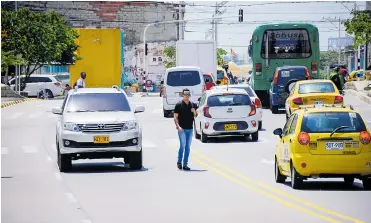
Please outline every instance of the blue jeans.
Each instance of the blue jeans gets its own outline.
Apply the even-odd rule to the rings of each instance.
[[[178,133],[180,143],[180,147],[178,153],[178,163],[182,163],[183,155],[183,151],[185,151],[183,163],[183,166],[187,166],[188,164],[188,157],[189,159],[191,140],[192,142],[193,129],[183,129],[183,133],[178,131]]]

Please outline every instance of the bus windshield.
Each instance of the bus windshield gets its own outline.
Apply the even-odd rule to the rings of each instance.
[[[264,36],[261,49],[261,57],[265,59],[266,57],[266,41],[268,36],[268,55],[270,59],[284,59],[307,58],[311,57],[312,53],[309,35],[306,29],[283,29],[279,30],[267,30],[264,32]]]

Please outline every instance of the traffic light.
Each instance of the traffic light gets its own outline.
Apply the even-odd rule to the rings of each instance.
[[[239,9],[239,22],[243,22],[243,9]]]
[[[148,55],[148,44],[146,42],[145,47],[145,55]]]

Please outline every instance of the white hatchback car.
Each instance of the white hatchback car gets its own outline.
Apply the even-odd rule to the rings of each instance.
[[[236,89],[244,89],[248,94],[256,106],[259,123],[258,129],[261,130],[262,128],[262,124],[263,112],[262,105],[261,101],[255,92],[251,87],[249,84],[239,84],[235,85],[229,85],[228,88],[231,89],[231,88]],[[215,86],[210,89],[227,89],[227,87],[226,85],[222,85],[220,86]]]
[[[61,108],[54,108],[53,113],[59,115],[56,127],[56,140],[59,171],[64,172],[70,170],[72,166],[72,160],[84,159],[117,158],[124,158],[125,162],[129,164],[131,169],[142,169],[142,131],[135,114],[145,110],[144,106],[138,105],[133,109],[128,100],[125,92],[121,89],[115,87],[113,88],[87,88],[73,89],[69,91],[62,104]]]
[[[258,141],[258,117],[256,113],[256,107],[245,90],[241,89],[235,89],[231,88],[229,89],[215,89],[206,91],[200,99],[197,111],[199,113],[195,119],[195,124],[194,129],[196,138],[201,138],[201,142],[207,142],[208,136],[235,135],[244,136],[246,141],[251,134],[252,141]]]

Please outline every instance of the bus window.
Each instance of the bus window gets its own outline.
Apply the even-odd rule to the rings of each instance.
[[[261,54],[262,58],[266,59],[265,51],[265,47],[267,36],[269,36],[268,41],[268,47],[269,55],[268,55],[270,59],[282,59],[289,58],[287,59],[300,58],[310,58],[312,53],[309,36],[307,30],[303,29],[283,29],[281,30],[269,30],[265,31],[261,49]]]

